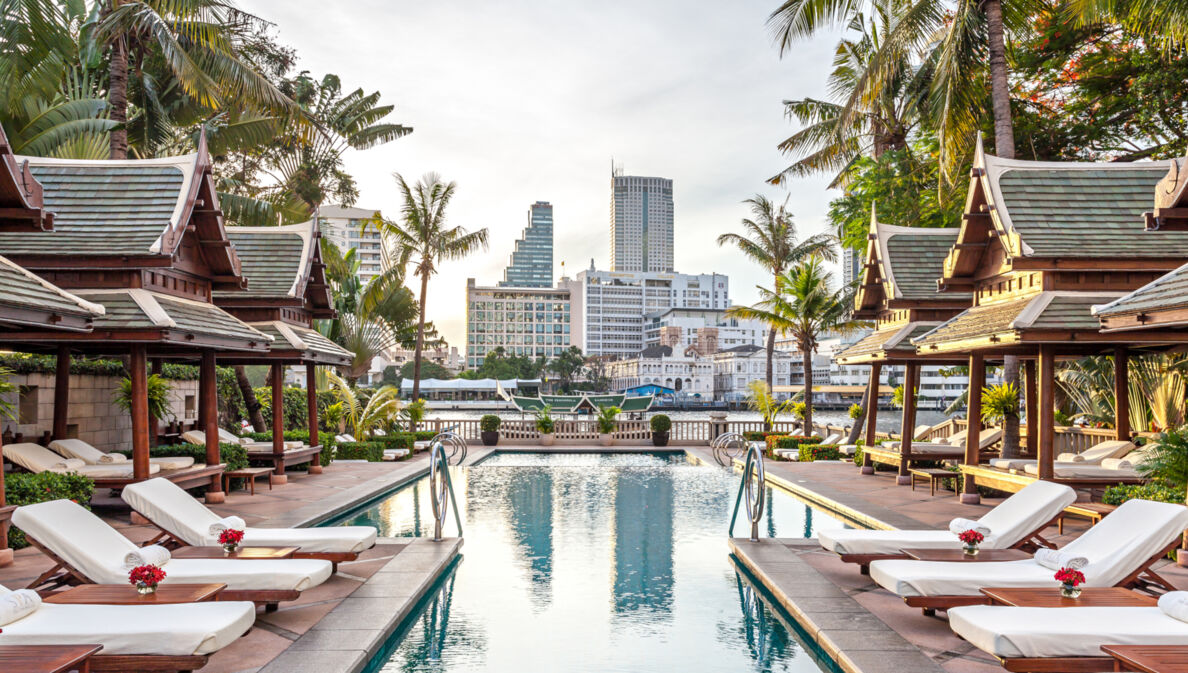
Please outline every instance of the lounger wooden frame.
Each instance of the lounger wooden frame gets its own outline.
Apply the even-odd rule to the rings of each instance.
[[[321,445],[315,446],[305,446],[288,450],[281,454],[262,451],[248,451],[247,455],[249,462],[269,463],[281,474],[287,466],[309,463],[313,464],[316,460],[320,465],[320,455],[323,449]]]
[[[26,538],[29,544],[40,551],[53,561],[54,565],[31,582],[26,588],[36,590],[40,588],[49,589],[65,586],[96,583],[34,538],[26,533]],[[226,589],[217,596],[217,601],[248,601],[265,606],[266,611],[271,612],[276,610],[279,602],[293,601],[300,597],[301,592],[297,590],[242,590]]]
[[[876,447],[864,450],[864,456],[869,456],[872,463],[875,463],[899,467],[906,457],[899,450],[880,449]],[[906,456],[909,468],[915,462],[954,460],[963,460],[965,455],[964,450],[958,450],[951,452],[931,452],[911,453]],[[980,460],[990,457],[994,452],[983,450],[979,453]]]
[[[1158,595],[1175,589],[1170,583],[1152,570],[1152,565],[1180,546],[1181,542],[1178,538],[1143,563],[1135,570],[1113,586],[1133,589],[1153,595]],[[908,606],[921,608],[925,615],[932,616],[938,609],[945,610],[950,608],[971,605],[987,605],[993,602],[985,595],[939,595],[937,596],[912,596],[902,598]],[[976,563],[970,565],[976,567]]]
[[[89,659],[90,671],[94,672],[117,673],[145,672],[154,673],[166,673],[170,672],[187,673],[201,669],[209,659],[209,655],[108,655],[96,654]]]
[[[207,485],[214,478],[222,474],[226,468],[225,463],[200,467],[190,467],[173,470],[161,470],[148,478],[165,478],[184,489]],[[96,488],[108,488],[121,491],[124,487],[144,480],[138,480],[134,478],[114,477],[92,479]]]
[[[1041,535],[1042,531],[1051,526],[1056,525],[1063,516],[1063,511],[1025,536],[1009,548],[1032,553],[1041,548],[1056,548],[1055,544],[1049,541]],[[869,563],[878,560],[905,560],[911,558],[905,554],[838,554],[842,562],[859,564],[860,574],[869,575]]]

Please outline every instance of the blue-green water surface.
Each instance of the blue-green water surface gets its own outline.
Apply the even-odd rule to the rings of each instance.
[[[420,607],[420,613],[402,629],[389,659],[372,669],[387,672],[614,672],[655,671],[708,672],[787,671],[813,673],[833,665],[807,649],[766,604],[728,555],[726,531],[738,486],[739,475],[723,469],[689,464],[683,456],[498,454],[477,466],[451,469],[466,534],[462,560]],[[343,525],[376,525],[384,537],[433,535],[427,480],[420,480],[336,523]],[[808,537],[817,529],[841,528],[845,524],[781,492],[770,492],[763,534],[772,537]],[[454,534],[452,515],[445,534]],[[746,535],[743,520],[735,534]]]

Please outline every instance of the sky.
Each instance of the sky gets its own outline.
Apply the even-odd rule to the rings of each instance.
[[[719,233],[741,230],[738,222],[748,214],[742,200],[760,192],[780,201],[787,197],[802,237],[826,230],[827,178],[799,179],[785,189],[764,183],[788,163],[775,146],[796,129],[784,116],[782,99],[824,96],[836,33],[803,42],[781,60],[764,22],[777,0],[692,1],[688,0],[524,0],[425,2],[382,0],[241,0],[240,7],[274,23],[279,41],[298,50],[298,70],[339,74],[345,88],[381,92],[382,101],[396,107],[389,119],[415,128],[412,134],[383,146],[347,154],[345,168],[355,176],[361,193],[356,205],[397,217],[400,201],[392,174],[398,172],[411,182],[431,170],[458,184],[448,215],[450,225],[489,230],[490,248],[462,261],[443,264],[430,284],[426,312],[452,346],[464,347],[466,278],[491,286],[500,280],[533,201],[551,201],[555,210],[554,273],[573,275],[591,265],[608,270],[611,164],[621,164],[625,174],[670,177],[674,182],[675,266],[678,273],[727,273],[733,303],[752,303],[767,278],[737,251],[716,246]]]

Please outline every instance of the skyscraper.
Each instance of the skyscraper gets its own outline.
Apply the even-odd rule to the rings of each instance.
[[[842,251],[842,259],[843,283],[848,286],[853,282],[862,278],[862,268],[865,261],[865,251],[857,251],[851,248],[845,247]]]
[[[497,284],[502,287],[551,287],[553,283],[553,207],[548,201],[538,201],[530,207],[528,225],[524,230],[522,237],[516,241],[514,250],[504,273],[504,280]]]
[[[623,176],[616,173],[612,173],[611,225],[610,247],[611,271],[624,272],[673,272],[673,207],[672,180],[658,177]]]

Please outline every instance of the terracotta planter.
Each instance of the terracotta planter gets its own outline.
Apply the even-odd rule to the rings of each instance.
[[[652,437],[653,445],[657,447],[663,447],[668,445],[669,437],[669,432],[653,432]]]
[[[499,438],[499,431],[481,431],[481,441],[486,446],[493,446],[497,445]]]
[[[552,446],[554,443],[554,433],[541,433],[540,438],[540,442],[542,446]]]
[[[599,439],[600,445],[604,447],[609,447],[613,445],[613,433],[599,433]]]

